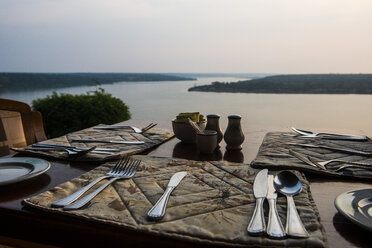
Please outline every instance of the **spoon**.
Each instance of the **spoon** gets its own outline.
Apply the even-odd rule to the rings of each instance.
[[[295,202],[294,204],[293,196],[301,192],[302,188],[301,182],[296,175],[289,171],[282,171],[277,174],[274,179],[274,186],[276,190],[287,197],[287,210],[286,231],[287,235],[300,238],[305,238],[310,237],[304,226],[302,222],[296,209]]]

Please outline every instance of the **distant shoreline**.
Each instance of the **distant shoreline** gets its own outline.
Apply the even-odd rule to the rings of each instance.
[[[195,86],[188,89],[188,91],[211,92],[242,93],[280,94],[372,94],[372,74],[301,74],[297,75],[278,75],[255,79],[236,82],[214,82],[208,85]]]
[[[109,84],[119,82],[141,82],[158,81],[156,82],[165,81],[180,81],[197,80],[194,78],[163,74],[151,73],[0,73],[0,91],[16,91],[28,89],[36,89],[61,88],[79,86],[87,86]]]

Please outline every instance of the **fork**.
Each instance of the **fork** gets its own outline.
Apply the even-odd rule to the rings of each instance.
[[[344,163],[352,165],[356,165],[368,167],[368,166],[372,167],[372,164],[363,163],[359,162],[346,161],[338,159],[333,159],[329,160],[318,162],[317,163],[323,166],[325,166],[329,164],[338,162],[339,163]]]
[[[128,163],[129,159],[128,157],[118,161],[112,169],[104,175],[96,179],[84,187],[70,195],[57,201],[52,203],[51,206],[54,207],[63,207],[73,202],[86,192],[92,187],[96,184],[104,179],[108,178],[113,177],[116,175],[120,175],[122,171],[124,166]]]
[[[357,135],[341,134],[325,133],[324,132],[318,133],[313,132],[299,129],[292,127],[292,130],[297,133],[301,135],[306,138],[314,138],[322,136],[325,138],[332,139],[330,138],[337,139],[343,139],[358,140],[363,141],[368,140],[368,137],[367,136]]]
[[[158,124],[154,123],[150,123],[150,124],[143,128],[139,128],[132,126],[113,125],[109,126],[101,126],[95,127],[92,129],[103,130],[108,130],[121,129],[125,129],[129,128],[133,130],[135,133],[139,133],[139,134],[143,133],[156,126]]]
[[[338,172],[347,168],[357,168],[367,170],[371,170],[372,172],[372,166],[367,164],[363,164],[363,166],[361,163],[357,164],[353,162],[349,162],[343,161],[341,161],[348,164],[336,168],[334,167],[326,166],[333,162],[336,162],[336,160],[333,161],[331,160],[320,162],[315,161],[312,157],[308,156],[307,157],[312,163],[321,168],[324,170],[330,170],[328,171]],[[369,166],[371,167],[368,167]]]
[[[79,157],[87,153],[101,154],[112,155],[113,153],[111,152],[99,150],[94,146],[95,147],[93,147],[86,149],[71,148],[55,147],[28,147],[24,148],[27,150],[40,151],[66,151],[69,156],[74,157]]]
[[[80,199],[70,204],[67,205],[62,209],[67,210],[73,210],[78,209],[84,206],[97,195],[109,185],[116,181],[116,180],[123,179],[128,179],[132,177],[135,173],[137,169],[141,162],[141,160],[135,159],[131,160],[127,161],[127,162],[122,170],[117,174],[116,174],[107,182],[94,191]]]

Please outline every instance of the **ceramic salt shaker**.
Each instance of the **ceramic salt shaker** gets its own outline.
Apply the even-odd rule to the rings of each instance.
[[[220,143],[223,138],[223,134],[221,129],[219,125],[219,122],[220,116],[216,114],[210,114],[208,115],[207,116],[207,124],[205,130],[209,130],[216,131],[217,133],[217,146],[220,147]]]
[[[229,115],[228,118],[228,126],[226,130],[224,135],[224,139],[226,143],[226,149],[229,150],[241,150],[242,148],[241,144],[242,144],[245,138],[244,134],[241,127],[241,116],[239,115]]]

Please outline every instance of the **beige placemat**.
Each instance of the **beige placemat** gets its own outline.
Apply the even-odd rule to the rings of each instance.
[[[348,168],[338,172],[334,172],[330,170],[326,171],[319,168],[314,167],[303,162],[289,153],[289,148],[301,154],[309,156],[317,161],[324,161],[334,159],[339,159],[345,161],[362,162],[360,163],[372,164],[372,157],[356,155],[322,148],[308,148],[292,145],[295,144],[310,144],[345,149],[350,149],[367,152],[372,152],[372,141],[359,142],[355,141],[331,140],[320,139],[302,138],[292,133],[275,132],[271,132],[266,134],[266,135],[256,157],[251,163],[252,167],[259,168],[268,168],[280,170],[283,169],[294,169],[302,171],[307,171],[319,174],[334,176],[352,177],[357,178],[372,178],[372,171],[355,168]],[[327,166],[329,167],[337,168],[345,164],[340,163]]]
[[[21,153],[55,158],[59,159],[81,161],[104,161],[116,159],[127,155],[136,154],[152,148],[161,144],[170,139],[174,136],[173,132],[165,129],[153,128],[144,133],[139,134],[127,129],[107,130],[97,130],[92,127],[75,132],[56,138],[41,142],[44,143],[55,144],[81,147],[90,147],[95,146],[98,148],[111,148],[121,150],[118,152],[113,152],[110,154],[103,154],[89,153],[83,156],[76,158],[70,158],[66,151],[43,151],[27,150],[27,148],[22,148],[12,149]],[[144,144],[135,145],[119,144],[97,143],[71,142],[74,139],[99,139],[104,140],[127,141],[144,141]]]
[[[323,247],[327,246],[324,230],[320,222],[319,214],[311,195],[309,184],[303,175],[297,172],[303,184],[303,191],[294,197],[301,218],[311,237],[307,239],[294,239],[274,240],[264,236],[250,236],[246,231],[255,206],[255,200],[252,190],[253,182],[258,171],[244,164],[225,162],[205,162],[135,155],[134,158],[142,159],[142,164],[132,179],[117,181],[92,200],[90,205],[84,209],[69,211],[50,207],[51,203],[72,193],[95,178],[105,174],[115,163],[107,163],[77,178],[65,183],[39,195],[23,201],[26,205],[47,211],[56,214],[68,215],[77,218],[104,223],[122,228],[124,233],[128,229],[178,239],[212,245],[221,245],[244,247],[250,246],[273,247]],[[179,171],[187,171],[188,174],[174,191],[170,197],[165,217],[161,221],[155,222],[147,219],[147,213],[163,193],[172,174]],[[286,198],[279,195],[277,207],[283,223],[285,223],[286,213]],[[268,205],[265,200],[265,214],[267,223]]]

